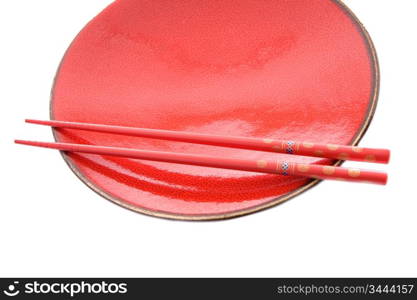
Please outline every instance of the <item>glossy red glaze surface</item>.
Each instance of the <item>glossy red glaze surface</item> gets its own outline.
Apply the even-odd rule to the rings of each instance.
[[[51,110],[52,118],[60,120],[176,130],[227,135],[284,139],[339,144],[350,144],[358,139],[368,122],[376,100],[376,64],[368,41],[359,25],[339,2],[328,0],[262,1],[237,0],[229,1],[155,1],[121,0],[113,3],[89,23],[74,40],[63,59],[54,84]],[[108,198],[127,207],[155,215],[182,218],[219,218],[252,211],[287,198],[312,182],[300,177],[258,174],[247,172],[83,154],[71,154],[67,158],[71,166],[88,185]],[[58,141],[221,156],[233,158],[275,159],[306,163],[331,163],[313,158],[157,140],[67,129],[55,131]]]

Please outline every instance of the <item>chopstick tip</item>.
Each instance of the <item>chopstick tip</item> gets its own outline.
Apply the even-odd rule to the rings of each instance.
[[[19,144],[27,144],[30,142],[28,141],[22,140],[16,139],[15,138],[14,143]]]
[[[27,123],[36,124],[45,124],[46,121],[37,120],[33,119],[25,119],[26,124]]]
[[[14,142],[17,144],[19,144],[33,146],[41,146],[42,142],[38,142],[26,140],[21,140],[17,139]]]

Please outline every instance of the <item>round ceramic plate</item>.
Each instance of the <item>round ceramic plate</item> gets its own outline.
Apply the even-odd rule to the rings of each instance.
[[[339,144],[357,144],[369,124],[376,105],[378,86],[378,68],[375,52],[366,31],[352,13],[339,1],[331,0],[257,1],[253,0],[203,1],[198,0],[172,1],[119,0],[114,2],[90,22],[74,40],[65,55],[56,76],[51,101],[51,119],[242,136],[286,139]],[[124,207],[150,215],[178,219],[201,220],[226,218],[251,213],[280,203],[313,186],[318,181],[297,177],[264,174],[76,153],[64,155],[64,159],[81,180],[102,196]],[[238,158],[273,158],[308,163],[336,164],[340,162],[296,156],[191,144],[73,130],[54,131],[56,141],[189,153]]]

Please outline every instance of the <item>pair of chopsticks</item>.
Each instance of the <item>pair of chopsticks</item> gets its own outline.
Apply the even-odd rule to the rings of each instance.
[[[270,160],[237,159],[166,152],[141,150],[125,148],[78,144],[41,142],[20,140],[15,140],[15,143],[72,152],[117,156],[138,159],[211,167],[275,174],[299,176],[321,179],[329,179],[380,184],[387,184],[387,174],[382,172],[322,165],[294,163],[286,161]],[[381,163],[389,163],[390,151],[386,149],[367,148],[341,145],[288,141],[266,138],[255,138],[213,135],[175,131],[140,128],[84,123],[60,121],[46,121],[27,119],[27,123],[50,126],[56,128],[65,128],[124,135],[210,145],[255,150],[334,159]]]

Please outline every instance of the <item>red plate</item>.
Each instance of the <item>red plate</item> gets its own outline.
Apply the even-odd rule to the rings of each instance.
[[[64,57],[56,77],[51,104],[51,119],[243,136],[264,137],[341,144],[356,144],[368,126],[376,105],[378,85],[378,68],[375,53],[367,33],[350,11],[339,1],[324,0],[264,1],[237,0],[221,1],[180,0],[172,1],[119,0],[113,3],[89,23],[74,40]],[[129,209],[156,216],[179,219],[218,219],[247,214],[282,202],[313,186],[317,181],[300,178],[173,164],[91,155],[71,154],[64,156],[70,167],[84,183],[106,198]],[[259,158],[270,157],[306,162],[338,163],[310,158],[224,148],[72,130],[55,130],[55,137],[59,141],[222,156]]]

